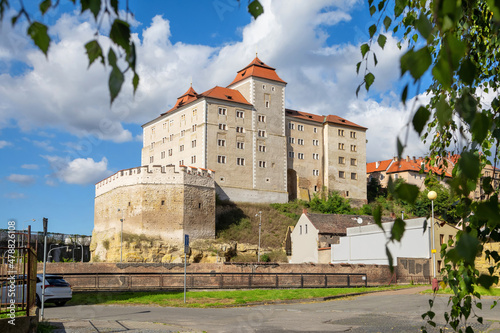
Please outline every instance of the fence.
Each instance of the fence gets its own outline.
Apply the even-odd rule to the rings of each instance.
[[[242,289],[265,288],[323,288],[346,287],[359,287],[368,286],[367,275],[363,273],[187,273],[186,285],[188,289]],[[174,289],[182,289],[184,284],[184,273],[127,273],[123,274],[113,273],[76,273],[60,274],[71,284],[74,291],[133,290]]]
[[[35,315],[36,287],[37,260],[35,251],[29,247],[0,247],[0,252],[2,256],[0,260],[0,314],[13,314],[20,311],[26,312],[26,316],[31,316]]]

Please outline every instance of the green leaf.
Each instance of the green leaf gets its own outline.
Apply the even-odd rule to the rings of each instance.
[[[49,10],[52,5],[52,4],[51,0],[45,0],[41,2],[39,6],[40,10],[40,11],[42,14],[43,15]]]
[[[112,103],[118,95],[121,89],[122,85],[124,81],[124,76],[122,72],[120,71],[118,67],[113,67],[109,77],[109,82],[108,82],[111,100],[111,104]]]
[[[50,44],[50,38],[48,35],[47,30],[48,30],[47,26],[39,22],[34,21],[29,27],[27,32],[30,36],[34,42],[37,47],[47,56],[48,49]]]
[[[429,21],[427,17],[427,16],[422,13],[421,13],[418,20],[416,21],[415,26],[419,32],[422,35],[423,39],[424,37],[427,41],[431,35],[432,29],[432,25]]]
[[[379,46],[383,49],[386,43],[387,38],[386,37],[385,35],[381,34],[380,34],[377,40]]]
[[[257,17],[264,13],[264,9],[260,2],[257,0],[253,0],[248,6],[248,10],[250,14],[255,18],[253,19],[257,19]]]
[[[116,44],[123,48],[129,55],[130,45],[130,28],[128,23],[124,21],[119,19],[115,19],[112,25],[110,33],[110,39]]]
[[[445,126],[451,122],[452,118],[452,110],[447,101],[445,96],[441,95],[438,102],[436,106],[436,116],[439,122],[442,126]]]
[[[360,48],[361,48],[361,53],[363,58],[364,58],[366,54],[370,49],[369,45],[365,43],[366,44],[362,44]]]
[[[445,90],[449,90],[453,81],[453,74],[451,70],[451,68],[448,62],[445,57],[439,57],[436,64],[432,69],[432,73],[435,79],[442,85]]]
[[[406,7],[407,3],[407,0],[396,0],[395,3],[394,9],[394,13],[396,18],[400,16],[403,12]]]
[[[398,157],[400,158],[402,155],[404,148],[404,147],[401,142],[399,138],[397,138],[397,149]]]
[[[358,62],[356,65],[356,73],[359,74],[359,70],[362,62]]]
[[[458,241],[456,245],[456,250],[458,255],[463,259],[466,264],[473,264],[477,253],[479,249],[479,240],[471,235],[467,233],[463,233]]]
[[[374,63],[375,67],[378,63],[378,61],[375,53],[373,53]]]
[[[421,105],[415,114],[412,121],[414,128],[419,135],[420,135],[424,128],[431,114],[429,110],[426,108],[422,106]]]
[[[88,56],[89,62],[89,68],[97,58],[101,58],[101,62],[103,65],[105,61],[102,50],[97,40],[93,40],[85,44],[86,52]]]
[[[418,196],[419,192],[419,188],[416,185],[404,183],[395,188],[395,192],[398,198],[405,201],[410,204],[414,204]]]
[[[415,52],[412,48],[402,56],[400,60],[401,66],[401,76],[407,71],[409,71],[412,77],[416,80],[420,78],[427,70],[430,66],[432,62],[432,58],[429,50],[427,46],[424,47]]]
[[[375,79],[375,76],[371,73],[367,73],[364,78],[365,80],[365,85],[367,92],[369,89],[369,88],[373,83]]]
[[[376,32],[377,30],[377,28],[375,24],[374,24],[370,26],[368,30],[369,30],[370,39],[371,38],[372,38]]]
[[[467,85],[472,85],[477,74],[476,66],[467,58],[467,59],[462,62],[460,69],[458,73],[461,80]]]
[[[97,20],[97,17],[101,9],[101,0],[81,0],[81,11],[82,13],[89,9],[92,14],[93,14],[95,19]]]
[[[491,119],[483,112],[480,112],[476,113],[475,118],[472,124],[471,130],[472,134],[472,138],[475,142],[482,143],[488,134],[488,132],[491,126]]]
[[[393,259],[392,255],[388,247],[386,245],[386,254],[388,258],[389,263],[389,267],[392,274],[394,272]]]
[[[402,101],[403,105],[406,105],[406,103],[408,92],[408,84],[406,84],[404,88],[401,97],[402,95]]]
[[[402,219],[398,217],[395,221],[392,227],[391,232],[391,240],[401,241],[402,238],[405,230],[405,226],[406,224]]]
[[[110,47],[108,54],[108,64],[112,67],[117,67],[117,58],[115,52]]]
[[[112,7],[116,15],[117,14],[118,16],[118,0],[110,0],[111,7]]]
[[[462,153],[458,163],[459,168],[468,179],[475,180],[478,178],[480,171],[480,163],[478,155],[475,154],[469,151],[466,151]]]
[[[376,10],[376,7],[375,6],[371,6],[369,9],[370,13],[370,16],[374,16],[372,15],[375,14]]]
[[[392,22],[392,19],[390,17],[386,16],[385,17],[383,21],[384,26],[386,31],[388,31],[389,28]]]
[[[138,87],[139,83],[139,77],[137,73],[134,73],[133,81],[134,93],[135,93]]]
[[[381,205],[378,204],[373,211],[373,215],[374,221],[382,230],[384,230],[382,227],[381,221],[382,213],[382,209]]]

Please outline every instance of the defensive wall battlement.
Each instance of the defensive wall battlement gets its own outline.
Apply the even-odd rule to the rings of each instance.
[[[95,184],[95,196],[97,197],[119,187],[136,185],[141,184],[171,184],[200,186],[214,188],[215,186],[213,178],[215,174],[213,170],[188,166],[160,165],[143,166],[122,170]]]

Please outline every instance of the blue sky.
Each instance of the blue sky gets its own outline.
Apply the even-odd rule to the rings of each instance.
[[[93,225],[94,183],[120,170],[140,165],[142,125],[170,108],[192,83],[195,90],[200,93],[216,85],[225,86],[231,82],[237,71],[251,62],[257,51],[260,59],[275,69],[287,83],[286,107],[318,114],[336,114],[368,128],[367,162],[390,158],[396,154],[395,139],[410,115],[399,102],[398,59],[401,53],[396,46],[397,39],[389,35],[385,51],[378,50],[379,65],[375,71],[377,78],[370,95],[362,92],[357,99],[354,91],[361,78],[355,74],[355,65],[360,59],[359,46],[368,39],[367,28],[376,21],[370,16],[363,0],[322,0],[312,1],[290,0],[262,0],[266,12],[255,21],[246,11],[247,1],[226,0],[202,1],[130,0],[130,8],[136,15],[131,21],[136,40],[138,56],[138,69],[141,79],[139,90],[134,97],[128,80],[120,96],[110,109],[107,87],[107,69],[97,63],[89,69],[82,45],[93,38],[97,25],[89,15],[80,16],[71,4],[65,4],[40,20],[49,25],[53,41],[47,58],[35,48],[25,35],[26,23],[22,22],[13,29],[6,19],[0,30],[0,227],[6,229],[8,220],[14,219],[20,222],[36,219],[32,224],[34,230],[40,230],[42,217],[49,217],[49,231],[73,234],[91,234]],[[408,154],[422,156],[427,151],[423,145],[415,141],[408,147]],[[103,28],[98,39],[104,46],[109,42]]]

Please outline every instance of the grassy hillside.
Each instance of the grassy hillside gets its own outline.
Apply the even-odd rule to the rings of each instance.
[[[216,233],[219,240],[227,242],[235,241],[239,243],[258,244],[259,219],[258,212],[262,211],[261,245],[265,248],[281,248],[284,240],[286,231],[288,226],[294,226],[298,220],[302,211],[302,204],[293,202],[286,204],[262,204],[240,203],[236,204],[227,202],[218,203],[216,212],[217,216]]]

